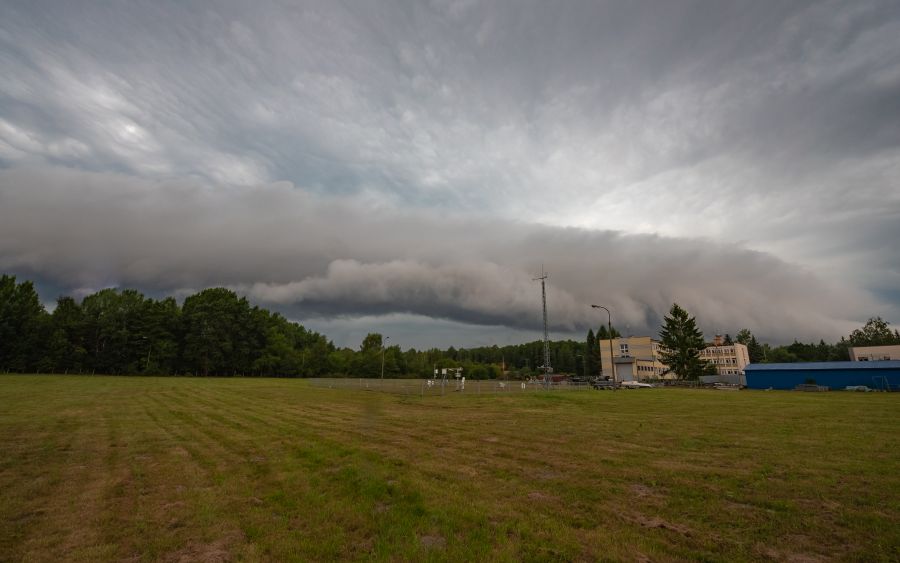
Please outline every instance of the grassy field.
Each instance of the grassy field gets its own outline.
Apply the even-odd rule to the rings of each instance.
[[[388,560],[671,560],[898,561],[900,553],[900,394],[743,392],[664,389],[614,392],[566,392],[473,396],[420,397],[315,387],[302,380],[0,376],[0,561],[214,561],[383,559]]]

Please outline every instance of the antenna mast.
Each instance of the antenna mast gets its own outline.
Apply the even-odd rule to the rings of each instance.
[[[543,365],[539,367],[544,371],[544,382],[545,386],[549,387],[550,380],[549,375],[552,371],[550,363],[549,335],[548,330],[546,292],[545,282],[549,275],[544,270],[542,264],[542,275],[537,278],[533,278],[533,281],[541,280],[543,313],[543,348],[544,356]]]

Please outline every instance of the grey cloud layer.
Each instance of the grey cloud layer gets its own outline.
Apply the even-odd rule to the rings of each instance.
[[[810,327],[829,336],[841,319],[900,314],[900,38],[900,13],[894,0],[810,2],[641,1],[507,2],[448,1],[318,2],[83,2],[5,1],[0,22],[0,168],[7,169],[0,195],[37,224],[58,224],[70,254],[56,252],[53,232],[0,241],[0,260],[68,284],[146,283],[163,289],[226,283],[291,305],[298,314],[381,313],[392,309],[383,300],[403,293],[403,309],[479,322],[519,323],[528,317],[528,278],[544,259],[550,267],[561,328],[587,322],[579,308],[599,283],[637,325],[649,322],[675,297],[708,308],[710,323],[732,326],[729,287],[740,297],[744,315],[776,336]],[[850,290],[823,309],[821,282],[807,295],[800,275],[772,256]],[[496,295],[496,279],[524,279]],[[4,207],[0,222],[18,224],[11,207]],[[458,300],[452,287],[480,288]],[[580,263],[599,248],[604,262]],[[9,182],[32,186],[27,199]],[[684,259],[705,275],[684,274]],[[79,195],[57,194],[62,183]],[[54,198],[67,208],[41,206]],[[259,215],[239,217],[241,206]],[[150,218],[166,226],[154,233]],[[778,283],[760,273],[771,269]]]
[[[675,300],[692,310],[710,330],[749,326],[771,338],[838,336],[879,305],[868,296],[830,285],[766,254],[706,241],[479,220],[449,220],[441,217],[370,208],[353,199],[322,198],[283,182],[249,188],[138,180],[126,176],[73,171],[72,169],[0,171],[0,269],[30,274],[65,287],[135,286],[163,291],[227,284],[259,302],[278,307],[296,318],[407,313],[468,323],[528,328],[540,322],[539,288],[531,279],[543,263],[551,275],[548,298],[554,331],[579,331],[598,322],[589,304],[600,300],[615,310],[618,324],[639,331],[655,331],[661,316]]]
[[[778,194],[749,218],[730,221],[764,239],[766,230],[755,228],[762,214],[788,213],[800,200],[845,199],[846,186],[829,180],[849,163],[859,169],[853,180],[891,187],[881,176],[896,170],[900,137],[900,18],[893,1],[856,3],[598,2],[567,3],[381,2],[345,7],[338,3],[222,3],[83,4],[14,2],[0,26],[0,158],[10,162],[39,159],[101,170],[118,170],[159,177],[199,174],[214,181],[247,185],[269,180],[285,180],[331,193],[373,193],[397,203],[488,210],[509,217],[526,217],[548,223],[686,234],[705,210],[716,215],[738,205],[749,211],[760,198]],[[704,235],[719,235],[725,227],[714,220],[703,226]],[[642,206],[649,196],[657,205]]]

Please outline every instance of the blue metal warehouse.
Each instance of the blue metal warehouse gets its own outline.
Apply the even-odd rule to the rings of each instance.
[[[746,384],[749,389],[792,389],[811,380],[821,386],[827,386],[834,390],[843,389],[848,386],[867,386],[871,388],[883,390],[900,390],[900,361],[845,362],[776,363],[772,364],[751,364],[745,367]]]

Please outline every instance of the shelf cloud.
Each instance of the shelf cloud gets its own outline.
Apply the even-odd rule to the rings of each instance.
[[[158,182],[111,174],[58,169],[0,171],[4,220],[0,225],[0,269],[24,272],[61,286],[98,288],[111,285],[180,293],[213,285],[229,286],[260,304],[277,308],[296,318],[410,314],[479,325],[501,325],[524,330],[540,322],[540,287],[532,280],[544,267],[550,272],[548,299],[553,330],[571,334],[599,323],[589,304],[600,300],[616,312],[616,323],[643,332],[653,331],[672,302],[682,303],[708,327],[751,326],[760,333],[783,339],[799,333],[824,336],[847,331],[856,310],[872,310],[876,303],[864,293],[827,284],[813,274],[764,253],[708,241],[478,219],[449,219],[435,215],[372,209],[352,198],[337,199],[311,194],[286,182],[248,187],[209,186],[202,183]]]
[[[549,302],[554,329],[571,334],[598,323],[585,304],[599,299],[616,307],[617,324],[652,333],[674,300],[698,315],[708,331],[748,327],[771,339],[835,339],[874,314],[900,322],[900,15],[893,1],[764,3],[695,1],[567,2],[390,1],[349,5],[336,2],[198,2],[187,3],[7,2],[0,25],[0,268],[70,291],[120,284],[156,291],[180,292],[223,283],[301,319],[313,315],[327,323],[357,319],[434,319],[520,331],[538,318],[533,278],[543,265],[551,274]]]

